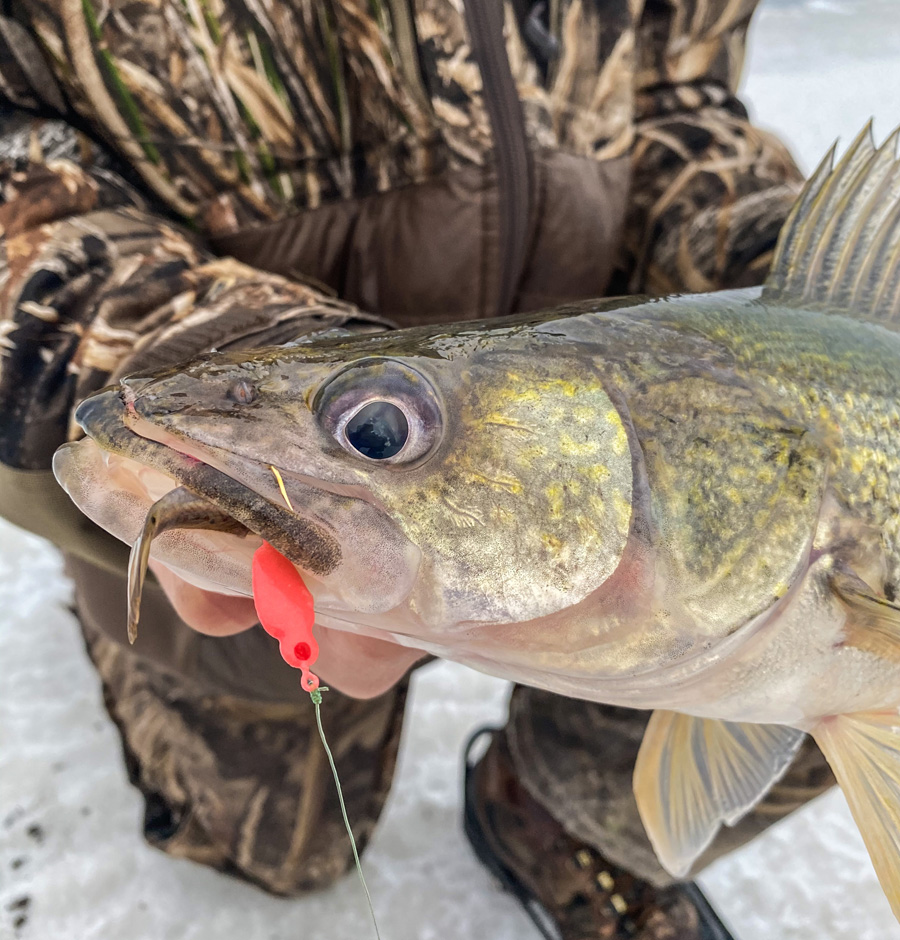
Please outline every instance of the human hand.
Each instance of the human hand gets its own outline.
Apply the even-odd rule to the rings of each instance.
[[[403,647],[393,643],[318,626],[314,632],[319,646],[319,656],[312,670],[324,683],[350,696],[361,699],[371,698],[381,694],[398,682],[411,666],[425,655],[422,651]],[[149,565],[179,617],[191,628],[206,635],[223,637],[232,635],[259,625],[253,599],[216,593],[192,585],[161,564],[151,559]]]

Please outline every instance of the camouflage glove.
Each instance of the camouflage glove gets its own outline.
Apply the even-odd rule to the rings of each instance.
[[[671,0],[646,6],[639,30],[634,142],[632,149],[632,195],[613,293],[645,293],[704,292],[763,283],[779,231],[801,187],[803,177],[786,148],[773,136],[751,125],[745,107],[734,97],[744,56],[746,32],[758,0],[745,0],[727,6],[694,4],[691,0]]]

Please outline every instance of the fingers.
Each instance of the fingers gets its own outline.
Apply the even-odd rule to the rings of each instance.
[[[149,565],[178,615],[188,626],[201,633],[213,636],[229,636],[248,629],[258,622],[252,598],[229,596],[205,590],[190,584],[163,565],[151,559]]]
[[[317,626],[314,633],[319,643],[319,658],[312,669],[324,683],[354,698],[367,699],[381,695],[398,682],[425,653],[389,642]],[[244,631],[259,623],[252,598],[229,596],[205,590],[190,584],[162,564],[151,559],[149,565],[179,617],[191,628],[206,635],[224,637]]]

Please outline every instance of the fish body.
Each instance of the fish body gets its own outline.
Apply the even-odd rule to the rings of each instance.
[[[199,586],[249,595],[250,558],[263,537],[297,564],[312,592],[320,624],[408,644],[551,692],[654,710],[636,769],[635,788],[642,817],[663,864],[683,874],[722,824],[740,819],[787,767],[805,731],[814,735],[834,767],[896,911],[900,904],[900,608],[900,332],[900,169],[893,139],[877,151],[864,133],[833,172],[828,160],[811,179],[782,235],[772,276],[764,288],[698,296],[594,302],[506,320],[331,340],[206,357],[165,373],[135,376],[83,403],[77,416],[90,437],[57,452],[56,475],[86,513],[122,539],[141,543],[152,504],[191,505],[192,520],[207,518],[194,500],[166,496],[179,485],[210,502],[231,530],[178,529],[170,516],[152,554]]]

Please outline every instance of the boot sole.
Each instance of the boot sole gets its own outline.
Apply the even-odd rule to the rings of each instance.
[[[497,733],[501,728],[485,727],[474,732],[467,742],[464,750],[465,758],[465,768],[464,831],[477,858],[498,882],[502,889],[516,898],[545,940],[563,940],[551,916],[515,874],[501,862],[491,848],[475,809],[475,801],[473,771],[476,765],[469,762],[469,755],[473,745],[483,735]],[[679,886],[697,910],[700,920],[700,940],[736,940],[695,882],[686,882]]]

